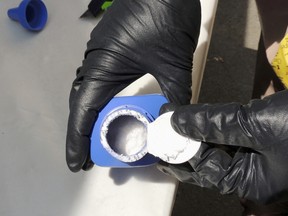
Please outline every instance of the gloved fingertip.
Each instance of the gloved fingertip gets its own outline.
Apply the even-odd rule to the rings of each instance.
[[[92,169],[94,165],[94,164],[90,158],[87,162],[86,160],[86,162],[83,166],[82,168],[84,171],[88,171]]]
[[[169,164],[163,161],[159,161],[156,166],[158,170],[167,175],[171,176],[174,175],[170,172],[169,165]]]
[[[174,111],[176,110],[174,109],[176,109],[178,105],[177,105],[174,103],[166,103],[162,105],[160,109],[159,114],[161,115],[167,112]]]
[[[70,171],[74,173],[78,172],[82,169],[81,168],[78,164],[72,163],[74,164],[67,162],[67,165]]]

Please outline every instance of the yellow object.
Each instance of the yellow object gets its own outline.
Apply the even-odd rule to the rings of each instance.
[[[286,34],[286,35],[282,40],[280,43],[278,52],[272,62],[272,66],[276,74],[280,79],[286,88],[288,88],[288,34]]]

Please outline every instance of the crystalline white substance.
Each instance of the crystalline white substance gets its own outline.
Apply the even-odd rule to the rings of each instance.
[[[139,113],[133,110],[127,109],[123,109],[115,111],[109,114],[103,122],[101,128],[100,139],[103,146],[110,154],[119,160],[125,162],[133,162],[139,160],[147,154],[146,142],[147,136],[147,126],[149,122],[146,117]]]

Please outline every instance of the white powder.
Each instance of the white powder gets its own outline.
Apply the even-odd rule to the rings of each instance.
[[[104,121],[101,128],[100,139],[103,146],[111,155],[121,161],[126,162],[133,162],[139,160],[147,154],[146,142],[147,136],[147,126],[149,122],[146,117],[139,113],[133,110],[127,109],[121,109],[116,111],[109,114]]]

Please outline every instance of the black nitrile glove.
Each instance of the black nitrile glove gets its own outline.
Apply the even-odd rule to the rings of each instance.
[[[259,203],[266,204],[276,201],[283,201],[288,200],[288,91],[283,91],[262,100],[253,100],[247,105],[243,106],[236,103],[211,105],[207,104],[189,105],[176,108],[171,118],[173,128],[179,133],[194,139],[203,141],[199,150],[195,156],[185,164],[177,165],[173,165],[165,164],[161,167],[162,171],[174,176],[181,181],[190,183],[209,188],[217,188],[223,194],[235,193],[241,198],[245,198]],[[238,151],[232,153],[216,147],[219,146],[227,145],[233,149],[238,146]],[[208,143],[213,143],[218,145],[212,145]]]
[[[137,79],[147,73],[152,74],[157,80],[165,96],[172,102],[179,104],[189,104],[191,97],[191,74],[193,53],[197,44],[201,21],[201,10],[199,0],[114,0],[112,5],[92,32],[82,67],[78,69],[77,74],[70,95],[70,111],[66,143],[66,160],[71,171],[76,172],[82,169],[87,170],[93,166],[90,156],[90,136],[94,124],[97,119],[99,111],[120,91]]]

